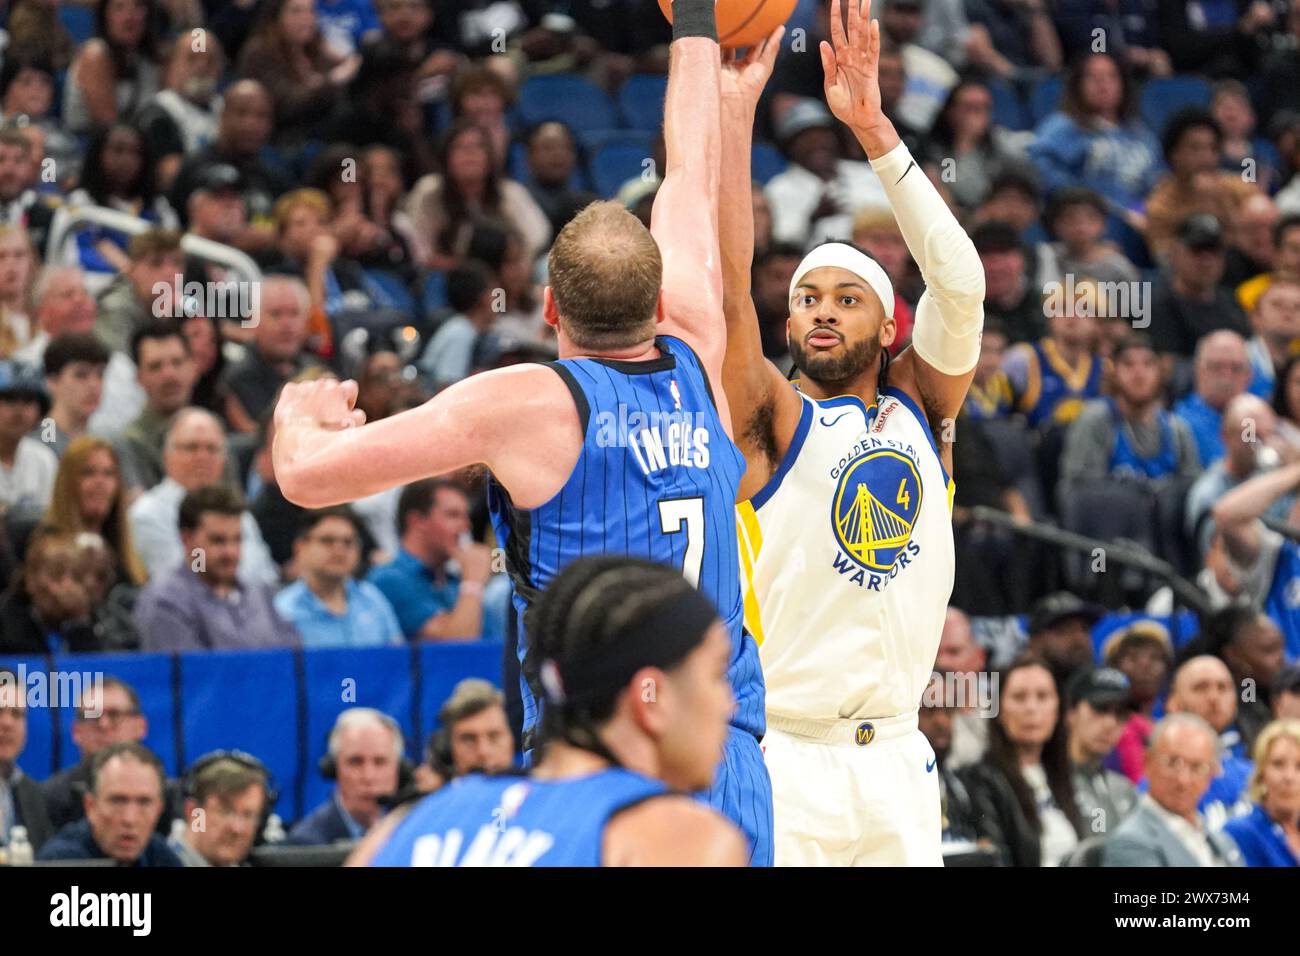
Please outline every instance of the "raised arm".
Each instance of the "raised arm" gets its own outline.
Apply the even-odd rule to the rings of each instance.
[[[721,183],[719,206],[720,245],[726,337],[723,385],[730,406],[733,437],[748,462],[738,496],[742,501],[756,494],[775,471],[800,414],[800,400],[776,367],[763,354],[758,319],[751,297],[754,232],[751,169],[752,134],[757,104],[772,68],[784,30],[783,26],[741,61],[728,63],[723,67],[721,112],[722,122]]]
[[[880,50],[879,23],[870,21],[870,0],[850,0],[846,27],[840,17],[840,0],[833,0],[831,15],[832,42],[821,42],[827,103],[834,115],[851,128],[879,177],[911,255],[917,263],[927,288],[916,309],[912,344],[891,369],[891,381],[918,399],[932,419],[956,417],[974,374],[983,322],[984,276],[982,265],[971,241],[881,109],[877,72]]]
[[[660,330],[686,340],[696,351],[707,370],[716,396],[722,401],[721,372],[725,342],[722,314],[722,284],[718,242],[718,205],[720,138],[720,59],[713,0],[673,0],[673,31],[664,116],[666,169],[653,206],[651,231],[659,247],[663,263],[663,292],[666,318]]]
[[[541,365],[521,365],[474,375],[446,389],[420,407],[365,425],[363,412],[353,409],[357,392],[356,382],[318,381],[286,384],[276,408],[273,459],[276,480],[287,499],[304,507],[318,508],[356,500],[402,484],[480,464],[486,465],[510,493],[515,504],[527,509],[544,503],[559,490],[577,462],[583,439],[581,421],[565,384],[553,371]]]
[[[1260,552],[1263,523],[1259,520],[1278,498],[1300,486],[1300,461],[1250,478],[1229,491],[1214,505],[1212,514],[1215,527],[1222,535],[1230,556],[1239,566],[1248,567],[1254,564]]]

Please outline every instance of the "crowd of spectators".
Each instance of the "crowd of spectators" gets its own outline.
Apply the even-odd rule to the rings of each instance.
[[[0,654],[381,646],[504,635],[510,598],[485,513],[482,474],[419,482],[334,509],[307,513],[280,494],[270,453],[278,389],[295,378],[354,377],[369,420],[395,415],[478,370],[555,356],[554,335],[541,317],[546,251],[558,230],[593,197],[614,198],[647,222],[664,163],[660,122],[669,25],[647,0],[258,0],[229,4],[188,0],[14,0],[0,21],[0,563]],[[1136,548],[1196,585],[1207,611],[1253,608],[1257,616],[1201,654],[1270,694],[1278,670],[1237,645],[1270,622],[1285,661],[1300,658],[1300,545],[1279,526],[1300,516],[1300,3],[1049,0],[881,0],[880,98],[906,143],[967,227],[986,271],[985,334],[970,396],[955,425],[956,616],[1023,615],[1062,589],[1091,602],[1167,615],[1182,592],[1123,557]],[[1115,819],[1141,803],[1129,794],[1069,798],[1109,787],[1100,761],[1162,801],[1159,768],[1198,765],[1203,725],[1162,715],[1198,711],[1178,688],[1206,668],[1154,630],[1134,631],[1095,656],[1077,634],[1044,638],[1031,614],[1026,659],[1002,654],[1003,717],[977,725],[954,714],[953,754],[972,754],[959,728],[984,727],[969,774],[944,769],[1014,862],[1056,861],[1085,843],[1095,804]],[[766,355],[787,368],[787,284],[805,249],[827,237],[848,237],[881,261],[896,289],[897,351],[906,346],[922,282],[866,157],[825,108],[817,44],[830,30],[827,0],[801,0],[759,112],[755,151],[753,291]],[[250,818],[259,770],[237,759],[200,772],[178,799]],[[119,788],[149,806],[156,765],[130,747],[80,769],[79,786]],[[1234,716],[1200,713],[1215,735],[1269,742],[1256,771],[1292,739],[1234,693]],[[1123,733],[1107,748],[1116,674],[1070,679],[1089,660],[1129,676]],[[1059,527],[1114,546],[1100,556],[1024,536],[1027,527]],[[91,835],[144,847],[149,829],[91,820]],[[73,212],[95,206],[141,220],[130,235],[108,219],[73,225]],[[342,795],[332,823],[352,832],[375,812]],[[340,728],[330,744],[383,735],[373,715]],[[261,279],[241,285],[236,259],[211,256],[214,243],[252,259]]]

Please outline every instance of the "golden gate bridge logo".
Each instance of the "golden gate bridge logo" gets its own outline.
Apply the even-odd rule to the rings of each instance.
[[[921,504],[922,490],[919,474],[913,461],[901,452],[887,448],[878,448],[860,456],[849,464],[841,475],[835,495],[832,522],[838,544],[853,561],[873,571],[888,571],[909,540]]]

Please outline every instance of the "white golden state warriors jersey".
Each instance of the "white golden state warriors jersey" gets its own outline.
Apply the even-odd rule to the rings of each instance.
[[[940,460],[935,440],[917,403],[900,389],[886,388],[870,408],[853,395],[818,401],[801,394],[803,409],[793,440],[777,472],[753,498],[737,506],[746,625],[758,643],[767,689],[767,714],[795,719],[882,718],[916,710],[933,669],[954,577],[954,547],[951,517],[952,483]]]

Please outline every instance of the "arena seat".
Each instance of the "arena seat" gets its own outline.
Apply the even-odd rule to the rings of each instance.
[[[624,182],[640,174],[647,168],[646,161],[652,158],[652,153],[645,142],[633,139],[612,139],[595,151],[590,162],[590,169],[596,193],[604,198],[612,198]]]
[[[655,133],[662,127],[667,80],[667,74],[636,74],[629,77],[620,88],[617,96],[620,119],[626,128]]]
[[[615,108],[609,97],[601,89],[582,77],[574,74],[557,74],[530,77],[524,84],[520,92],[517,110],[520,121],[526,129],[548,120],[558,120],[565,123],[577,134],[590,130],[612,129],[618,126]]]
[[[752,178],[765,185],[775,176],[784,171],[787,166],[787,162],[780,152],[774,147],[764,143],[756,142],[752,145],[751,156],[751,172]]]
[[[393,309],[414,317],[418,309],[415,297],[399,276],[386,269],[364,269],[364,277],[367,289],[376,308]]]
[[[1063,865],[1071,867],[1101,867],[1104,848],[1107,837],[1104,834],[1087,838],[1077,845],[1065,858]]]
[[[58,7],[58,16],[60,21],[69,34],[75,46],[79,46],[95,35],[95,12],[92,8],[69,3],[60,3]]]
[[[991,79],[986,84],[992,96],[992,119],[995,124],[1012,131],[1022,131],[1030,128],[1030,118],[1028,109],[1018,90],[1010,84],[1000,79]]]
[[[1052,76],[1039,81],[1030,93],[1028,101],[1029,119],[1032,126],[1036,126],[1048,115],[1056,110],[1060,99],[1064,81],[1058,76]]]
[[[1198,76],[1181,75],[1168,77],[1154,77],[1148,80],[1142,89],[1139,100],[1139,109],[1141,117],[1153,134],[1159,137],[1169,117],[1178,110],[1188,107],[1208,107],[1211,96],[1211,87],[1208,81]]]

